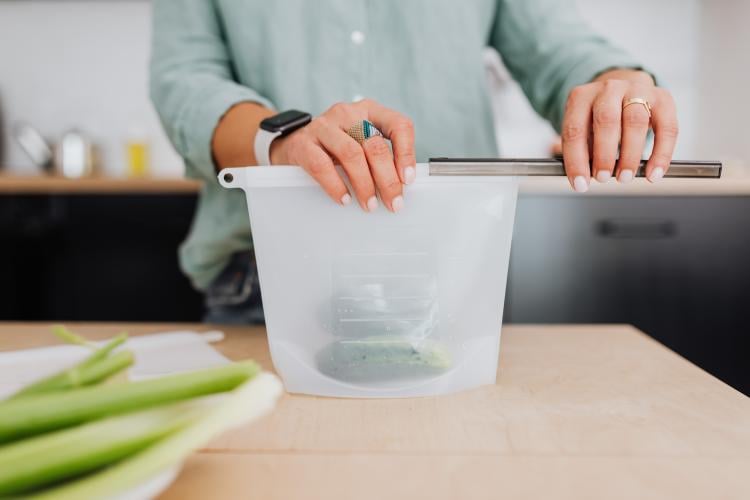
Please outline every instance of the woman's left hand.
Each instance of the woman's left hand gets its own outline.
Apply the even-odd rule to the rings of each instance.
[[[586,192],[592,176],[600,182],[607,182],[613,175],[621,182],[629,182],[635,176],[645,148],[649,126],[654,130],[654,147],[646,166],[645,176],[652,182],[659,180],[669,168],[678,133],[678,125],[674,101],[669,91],[656,86],[652,78],[648,73],[632,70],[614,70],[603,73],[593,82],[573,88],[568,98],[562,124],[562,150],[567,174],[573,188],[579,192]],[[635,98],[645,99],[651,107],[651,117],[646,106],[638,102],[623,107],[628,100]]]

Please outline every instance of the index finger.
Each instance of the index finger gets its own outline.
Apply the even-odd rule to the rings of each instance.
[[[409,184],[413,181],[416,175],[416,157],[414,147],[414,127],[412,121],[404,115],[379,104],[371,100],[364,100],[359,102],[366,108],[368,117],[379,130],[392,142],[394,161],[402,183]]]

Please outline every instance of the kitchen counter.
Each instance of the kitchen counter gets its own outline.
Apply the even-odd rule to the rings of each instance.
[[[432,500],[466,498],[609,498],[750,499],[750,400],[632,327],[619,325],[589,325],[585,326],[505,326],[502,336],[499,375],[495,385],[444,397],[395,400],[350,400],[284,395],[274,413],[255,424],[224,435],[191,457],[162,499],[239,498],[278,499],[307,498],[345,499],[428,498]],[[272,370],[264,329],[256,327],[223,327],[227,337],[215,347],[233,359],[253,358]],[[54,342],[47,324],[1,323],[0,350],[44,345]],[[133,335],[179,328],[210,329],[206,325],[82,323],[68,326],[90,338],[102,338],[127,329]]]
[[[0,194],[103,194],[188,194],[197,193],[200,189],[201,183],[196,180],[177,178],[161,178],[153,177],[131,178],[95,177],[72,179],[56,176],[28,176],[4,174],[0,174]]]
[[[201,182],[196,180],[179,178],[126,178],[96,177],[77,179],[70,179],[54,176],[28,176],[0,174],[0,194],[171,194],[187,194],[196,193],[200,190]],[[590,190],[582,196],[750,196],[750,176],[734,174],[729,173],[720,179],[667,179],[653,185],[644,179],[637,179],[625,186],[613,180],[604,185],[592,180]],[[563,177],[525,178],[520,185],[520,195],[578,195],[570,187],[568,180]]]
[[[592,179],[589,191],[581,196],[596,197],[619,196],[649,196],[653,197],[686,196],[750,196],[750,165],[746,165],[739,161],[725,161],[723,165],[722,178],[716,179],[667,178],[653,184],[644,178],[638,178],[627,184],[621,184],[614,179],[602,184]],[[538,177],[522,179],[520,190],[520,195],[579,195],[571,189],[568,179],[564,177]]]
[[[648,196],[652,197],[675,196],[750,196],[750,177],[726,175],[719,179],[690,179],[676,178],[664,179],[654,184],[643,178],[638,178],[627,184],[621,184],[613,179],[603,185],[592,179],[589,191],[583,194],[576,193],[570,187],[569,181],[563,177],[526,178],[520,183],[520,195],[554,195],[601,196]]]

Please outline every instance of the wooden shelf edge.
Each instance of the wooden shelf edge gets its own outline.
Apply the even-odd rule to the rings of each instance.
[[[177,178],[129,178],[93,177],[74,179],[52,176],[28,176],[4,174],[0,174],[0,194],[171,194],[183,194],[196,193],[200,190],[202,183],[196,180]]]

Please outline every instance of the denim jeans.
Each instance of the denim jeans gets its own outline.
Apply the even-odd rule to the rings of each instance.
[[[234,253],[229,263],[207,289],[205,295],[205,304],[207,311],[203,322],[215,324],[231,324],[235,325],[248,324],[264,324],[264,317],[255,257],[252,250]]]

